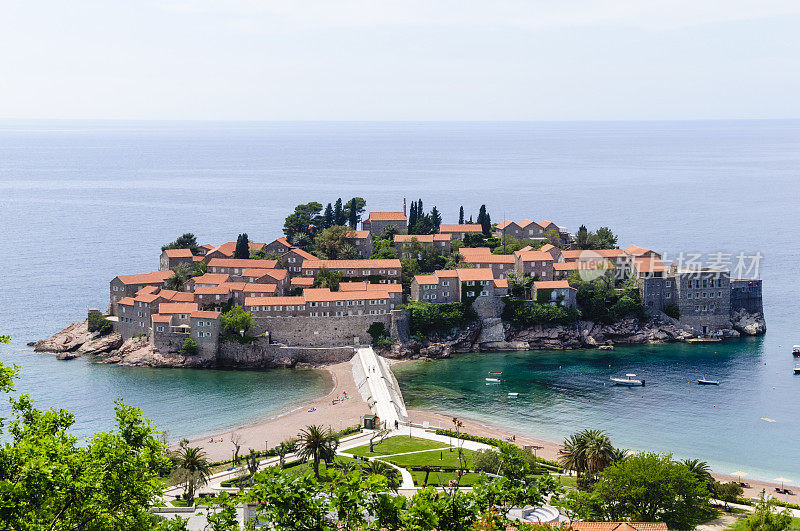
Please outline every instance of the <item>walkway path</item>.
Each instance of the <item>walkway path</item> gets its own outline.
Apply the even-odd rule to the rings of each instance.
[[[366,399],[384,427],[391,429],[400,424],[407,415],[406,409],[394,378],[383,359],[376,355],[371,347],[363,347],[357,349],[356,355],[352,361],[354,365],[354,374],[362,396],[367,395]],[[359,377],[363,378],[366,383],[366,389],[363,383]]]

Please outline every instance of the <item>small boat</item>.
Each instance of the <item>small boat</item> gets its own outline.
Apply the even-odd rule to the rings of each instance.
[[[793,368],[794,374],[800,374],[800,366],[797,366]]]
[[[496,378],[485,378],[485,381],[489,382],[498,383],[500,382],[500,379]]]
[[[508,396],[514,398],[518,397],[519,393],[517,392],[510,392],[509,391]]]
[[[792,349],[792,352],[794,356],[800,356],[800,345],[794,345]]]
[[[502,371],[489,371],[489,374],[500,375],[502,374]]]
[[[599,347],[598,345],[598,350],[611,351],[615,350],[613,345],[600,345]]]
[[[699,385],[719,385],[719,381],[712,380],[706,379],[704,375],[703,378],[701,378],[697,380]]]
[[[616,384],[614,385],[627,386],[645,386],[645,380],[633,379],[637,375],[632,373],[628,373],[625,378],[619,378],[611,377],[610,380]]]

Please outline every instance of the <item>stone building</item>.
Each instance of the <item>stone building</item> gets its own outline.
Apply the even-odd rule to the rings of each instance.
[[[577,306],[577,290],[569,285],[568,281],[564,280],[558,280],[556,281],[535,281],[532,286],[531,291],[531,299],[542,304],[558,305],[573,308]]]
[[[552,280],[554,277],[554,259],[550,253],[538,250],[532,250],[519,253],[515,253],[515,272],[519,275],[525,275],[544,280]]]
[[[166,271],[156,271],[144,274],[126,275],[121,275],[116,277],[110,281],[110,311],[111,315],[117,315],[117,303],[122,299],[126,297],[135,297],[137,292],[141,289],[147,286],[151,286],[160,288],[165,286],[167,279],[171,278],[174,274],[170,269]]]
[[[189,248],[184,249],[167,249],[161,252],[159,268],[162,271],[171,270],[182,264],[186,264],[191,267],[196,259]]]
[[[306,277],[316,277],[320,269],[325,269],[342,272],[343,280],[374,278],[379,279],[383,283],[395,283],[400,281],[402,265],[399,259],[363,259],[361,260],[305,260],[302,265],[302,274]]]
[[[515,257],[512,255],[497,255],[489,253],[483,255],[462,257],[462,263],[471,264],[480,269],[492,269],[495,279],[505,279],[508,273],[515,270]]]
[[[479,224],[441,224],[439,229],[440,233],[449,235],[451,239],[456,239],[463,240],[466,234],[477,234],[482,233],[482,226]]]
[[[382,234],[385,228],[391,226],[397,229],[398,234],[407,232],[407,228],[408,222],[407,217],[404,212],[370,212],[369,217],[362,222],[362,230],[370,232],[373,239],[379,238]]]
[[[208,261],[207,269],[207,273],[234,275],[241,275],[247,269],[275,269],[279,266],[277,260],[238,259],[226,258],[213,258]]]
[[[357,250],[361,258],[370,258],[373,253],[373,240],[372,233],[368,230],[355,230],[347,233],[346,237],[346,241],[354,246]]]
[[[265,245],[264,249],[263,249],[265,253],[283,254],[291,250],[294,246],[289,242],[287,238],[284,237],[280,237]]]
[[[287,271],[288,271],[290,276],[298,276],[302,274],[302,265],[305,260],[319,260],[319,258],[297,247],[293,247],[282,255],[280,262],[281,266]]]
[[[412,281],[410,300],[415,301],[436,303],[469,302],[480,296],[501,296],[508,293],[508,282],[495,282],[502,279],[495,279],[492,269],[465,268],[453,270],[438,270],[428,275],[416,275]]]
[[[414,235],[402,234],[398,234],[394,236],[394,243],[398,253],[401,258],[417,258],[417,256],[413,256],[409,251],[411,244],[416,241],[423,247],[435,250],[440,255],[446,256],[450,254],[451,250],[451,239],[449,235],[445,234]]]

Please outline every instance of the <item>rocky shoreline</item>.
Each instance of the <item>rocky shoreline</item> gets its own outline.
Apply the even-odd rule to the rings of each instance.
[[[484,319],[443,337],[433,336],[421,341],[412,338],[403,343],[397,342],[389,348],[377,349],[381,355],[395,359],[444,358],[454,353],[511,350],[565,350],[589,348],[611,349],[615,345],[661,343],[686,341],[697,337],[697,332],[664,315],[644,322],[631,318],[607,325],[584,321],[571,325],[535,326],[528,328],[518,328],[498,320]],[[30,343],[35,352],[54,353],[59,360],[67,360],[87,355],[93,362],[148,367],[183,368],[223,368],[260,369],[336,363],[341,359],[320,359],[315,362],[301,362],[294,356],[271,354],[265,340],[257,340],[245,345],[221,341],[218,356],[184,355],[179,352],[160,352],[143,335],[124,340],[116,333],[100,336],[88,331],[88,321],[70,324],[49,338]],[[732,317],[731,327],[722,331],[723,338],[760,335],[767,331],[763,315],[739,311]]]

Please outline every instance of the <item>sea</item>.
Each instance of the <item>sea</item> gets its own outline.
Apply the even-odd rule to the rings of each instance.
[[[557,440],[581,428],[605,429],[620,448],[672,452],[676,457],[706,459],[720,472],[747,471],[751,478],[770,479],[781,475],[800,482],[800,376],[793,376],[792,344],[800,342],[797,314],[800,237],[795,219],[800,199],[800,121],[354,123],[0,121],[0,272],[0,333],[11,334],[13,343],[0,346],[0,362],[21,366],[17,392],[29,393],[40,407],[64,407],[76,415],[73,432],[81,438],[113,427],[114,400],[135,405],[172,439],[207,434],[288,411],[329,391],[330,378],[315,370],[230,371],[132,368],[93,364],[81,359],[60,362],[25,345],[84,318],[88,308],[107,306],[109,281],[115,276],[157,270],[160,247],[186,231],[196,234],[200,243],[223,243],[247,232],[251,241],[269,241],[282,234],[283,219],[298,203],[364,197],[370,210],[402,210],[404,202],[422,198],[426,210],[436,205],[446,222],[456,222],[460,205],[469,219],[484,203],[493,220],[547,219],[567,228],[610,226],[623,246],[633,244],[661,251],[667,261],[728,265],[737,275],[763,278],[767,335],[715,344],[682,344],[621,347],[613,351],[554,351],[466,354],[447,360],[407,364],[397,374],[408,405],[476,418],[514,430]],[[632,372],[647,380],[646,388],[610,387],[609,377]],[[503,371],[501,385],[485,386],[489,370]],[[721,381],[719,386],[699,387],[695,379],[702,376]]]

